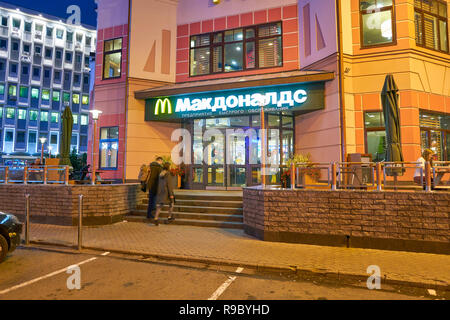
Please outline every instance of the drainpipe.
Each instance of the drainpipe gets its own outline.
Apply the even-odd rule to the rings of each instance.
[[[339,98],[340,106],[340,124],[341,152],[341,161],[346,161],[345,157],[346,153],[346,117],[345,113],[344,78],[343,45],[342,19],[342,13],[340,0],[336,0],[337,30],[339,63],[338,69],[339,71],[339,92],[340,100]]]

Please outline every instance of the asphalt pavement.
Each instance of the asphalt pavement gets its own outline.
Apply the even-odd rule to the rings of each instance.
[[[432,296],[425,288],[406,288],[386,285],[379,290],[369,290],[363,282],[347,283],[316,278],[303,278],[258,272],[229,266],[219,268],[206,265],[184,262],[161,262],[147,256],[133,256],[85,250],[82,254],[72,250],[45,246],[18,247],[15,252],[9,255],[4,263],[0,264],[0,300],[132,300],[206,300],[210,299],[225,300],[345,300],[349,299],[368,300],[380,300],[442,299],[446,293],[437,291],[437,296]],[[73,266],[79,266],[80,289],[74,288]],[[72,273],[66,273],[69,268]]]

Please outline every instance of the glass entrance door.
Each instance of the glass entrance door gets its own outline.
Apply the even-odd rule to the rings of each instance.
[[[259,115],[218,118],[192,120],[190,125],[192,136],[192,188],[197,189],[233,189],[261,184],[261,160],[262,154]],[[293,117],[278,115],[266,115],[268,131],[267,144],[266,149],[269,157],[274,164],[282,164],[293,154],[294,144]],[[275,184],[279,183],[280,172],[277,171],[266,181]]]

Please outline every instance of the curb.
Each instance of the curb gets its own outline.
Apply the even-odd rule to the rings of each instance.
[[[222,259],[202,257],[197,257],[169,254],[153,253],[128,250],[108,249],[99,247],[83,246],[83,249],[98,251],[107,251],[112,253],[137,256],[143,256],[160,260],[199,263],[210,265],[233,267],[240,267],[266,273],[275,273],[279,274],[315,277],[319,276],[335,280],[359,281],[366,282],[369,276],[365,274],[344,273],[322,269],[309,268],[303,268],[300,266],[294,266],[263,264],[259,264]],[[385,277],[381,280],[383,284],[391,285],[395,285],[422,288],[425,289],[437,289],[445,291],[450,291],[450,286],[447,284],[435,284],[413,281],[390,279]],[[47,245],[65,247],[77,250],[77,246],[66,244],[58,244],[42,241],[30,241],[30,244]]]
[[[259,272],[272,273],[280,273],[301,276],[319,276],[331,279],[344,280],[361,281],[366,282],[369,276],[369,275],[354,274],[314,269],[309,269],[298,266],[275,265],[265,264],[258,264],[222,259],[202,257],[204,258],[198,258],[189,256],[153,253],[142,252],[129,250],[124,250],[108,249],[96,247],[82,247],[85,249],[99,251],[108,251],[112,253],[143,256],[170,261],[180,261],[232,267],[241,267],[254,270]],[[382,279],[382,283],[392,285],[396,285],[423,288],[426,289],[439,289],[445,291],[450,291],[449,285],[445,284],[433,284],[413,281],[390,279],[386,277]]]

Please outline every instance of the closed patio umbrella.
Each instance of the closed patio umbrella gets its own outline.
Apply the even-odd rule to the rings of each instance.
[[[401,139],[400,116],[398,88],[392,75],[387,74],[381,95],[385,123],[386,137],[386,151],[385,162],[403,162],[404,160],[402,152]],[[395,189],[397,185],[397,177],[403,175],[404,171],[403,165],[398,165],[394,166],[390,166],[386,168],[386,175],[390,176],[394,176]]]
[[[71,166],[71,162],[69,157],[70,151],[71,142],[73,125],[73,116],[70,107],[66,106],[62,118],[62,133],[60,143],[60,165],[66,165]]]

